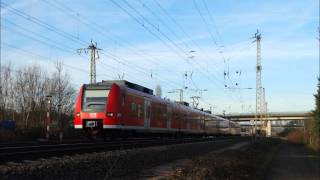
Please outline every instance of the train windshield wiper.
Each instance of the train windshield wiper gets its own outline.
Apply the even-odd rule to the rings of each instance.
[[[89,106],[88,107],[92,105],[105,105],[105,103],[103,102],[89,102],[85,104],[87,105],[85,106]]]

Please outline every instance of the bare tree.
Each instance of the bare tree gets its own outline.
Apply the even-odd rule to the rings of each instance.
[[[0,100],[1,98],[0,105],[0,119],[4,119],[9,118],[10,114],[9,110],[10,111],[12,111],[14,110],[13,93],[13,77],[11,67],[13,66],[10,64],[5,65],[1,66],[1,71],[2,81],[0,82],[1,84],[2,89],[1,90],[2,92],[0,93],[1,95]]]
[[[56,62],[56,72],[49,74],[39,66],[35,65],[28,66],[14,70],[10,64],[2,66],[2,72],[3,81],[1,81],[2,89],[1,93],[3,101],[0,105],[0,119],[9,118],[9,114],[16,114],[15,118],[17,126],[21,129],[39,128],[43,128],[46,123],[46,103],[45,99],[48,94],[53,96],[52,112],[54,121],[58,123],[56,119],[62,119],[57,115],[61,115],[64,117],[68,117],[72,114],[74,101],[75,101],[75,90],[71,85],[69,75],[64,71],[62,62]]]
[[[71,115],[73,111],[73,107],[75,100],[76,91],[75,90],[71,85],[70,77],[68,73],[67,72],[63,70],[63,63],[58,61],[56,64],[56,71],[57,72],[53,73],[50,86],[51,86],[51,93],[54,97],[53,104],[55,111],[59,112],[59,105],[60,107],[61,113]]]
[[[26,67],[17,71],[15,78],[15,92],[14,90],[15,97],[16,109],[21,115],[21,120],[24,124],[24,128],[28,130],[30,123],[34,126],[39,126],[43,120],[41,117],[44,112],[43,108],[45,93],[46,95],[47,74],[41,70],[40,66],[34,65],[32,66]],[[32,114],[32,122],[29,122],[30,116]]]

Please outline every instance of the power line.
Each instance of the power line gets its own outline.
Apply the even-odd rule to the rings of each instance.
[[[102,52],[100,53],[102,54],[109,57],[113,60],[124,65],[129,67],[129,62],[121,58],[116,56],[117,55],[113,55],[110,53],[106,54]],[[109,36],[103,31],[101,31],[102,27],[99,25],[95,23],[86,22],[82,19],[78,17],[75,18],[79,19],[82,22],[87,25],[89,25],[93,24],[95,28],[97,31],[98,32],[105,36]],[[142,68],[138,66],[135,64],[131,64],[134,68],[143,73],[145,73],[146,68]],[[70,11],[75,12],[72,9],[56,1],[55,2],[65,9],[69,10]],[[119,60],[121,59],[127,62],[128,65],[125,65],[127,64],[120,61]],[[54,6],[61,10],[58,6],[54,4]],[[44,1],[47,2],[50,4],[53,4],[48,1]],[[173,85],[176,85],[174,84],[176,83],[172,82]],[[166,81],[171,81],[167,79]],[[79,15],[78,12],[77,14]],[[113,39],[115,38],[110,38]],[[139,70],[141,69],[142,71]],[[105,31],[105,28],[104,29]]]
[[[22,36],[30,37],[29,38],[44,44],[47,44],[48,46],[57,48],[63,51],[70,52],[70,51],[66,51],[66,49],[73,49],[73,48],[69,46],[64,43],[65,44],[62,44],[56,41],[51,38],[46,37],[30,30],[26,28],[11,21],[4,18],[2,18],[5,22],[15,26],[19,27],[19,30],[23,30],[29,33]],[[37,40],[29,35],[30,34],[31,34],[38,38],[39,37],[40,37],[44,40]],[[20,32],[13,29],[10,30],[17,32],[15,33],[21,34]],[[54,45],[57,44],[59,45]],[[3,27],[5,27],[4,25]],[[51,43],[53,44],[50,44]]]
[[[145,4],[140,0],[139,0],[140,4],[142,4],[143,7],[147,9],[151,14],[152,12],[152,15],[156,17],[168,30],[169,28],[169,31],[173,34],[178,38],[178,37],[174,31],[169,27],[167,26],[165,22],[163,22],[161,18],[157,15]],[[189,45],[183,41],[182,41],[187,48],[189,48]],[[200,68],[201,69],[203,68],[199,63],[195,62],[195,64],[197,64]],[[192,81],[194,85],[195,85],[194,81]]]
[[[143,69],[140,71],[139,72],[143,72],[144,74],[148,74],[145,72],[145,69]],[[119,57],[115,57],[113,55],[114,59],[116,59],[119,60]],[[127,66],[130,67],[130,65],[123,64]],[[116,61],[120,63],[120,62],[123,63],[123,62],[120,61]],[[76,40],[75,42],[79,42]],[[76,37],[77,38],[79,39],[79,37]],[[201,73],[203,72],[200,70]],[[109,57],[110,55],[108,55]],[[139,68],[136,68],[139,69]],[[60,34],[61,35],[61,34]],[[74,37],[75,37],[75,36]],[[84,41],[83,41],[84,42]],[[179,53],[180,54],[180,53]],[[107,55],[106,55],[107,56]],[[187,60],[188,61],[188,60]]]
[[[169,27],[168,27],[164,21],[162,21],[162,19],[157,15],[145,4],[140,0],[139,0],[140,4],[145,8],[162,23],[171,33],[175,35],[176,38],[179,38],[175,32]],[[198,64],[196,65],[200,67],[201,70],[203,68],[199,63],[195,62],[193,63]],[[184,45],[188,48],[189,48],[189,45],[183,41],[182,41]],[[194,81],[193,84],[195,84]],[[144,19],[146,19],[145,17]]]
[[[60,10],[65,12],[70,15],[75,19],[76,19],[89,26],[93,28],[104,37],[108,37],[108,39],[109,39],[116,42],[124,42],[128,44],[130,46],[123,46],[124,45],[120,43],[122,46],[134,53],[134,54],[141,55],[144,57],[147,57],[145,54],[141,53],[138,51],[136,51],[132,44],[129,43],[129,42],[122,38],[116,35],[115,36],[119,39],[116,39],[109,35],[113,33],[109,31],[106,34],[106,28],[102,27],[101,25],[96,23],[92,21],[90,21],[86,18],[80,15],[80,14],[64,4],[61,3],[57,1],[50,1],[47,0],[43,1],[55,7]],[[154,58],[152,58],[148,57],[148,59],[149,60],[158,65],[161,65],[152,59]],[[176,72],[169,70],[170,71],[174,73]],[[74,15],[75,13],[76,15],[76,16]]]
[[[47,46],[51,47],[70,53],[75,54],[74,49],[70,47],[64,46],[65,45],[57,42],[56,42],[53,44],[49,43],[51,40],[41,35],[39,35],[38,34],[37,38],[33,37],[28,34],[22,33],[17,31],[13,29],[10,29],[10,32],[13,32],[38,42],[42,44],[49,45]],[[28,32],[36,35],[37,34],[33,32],[24,28],[23,27],[11,22],[13,24],[18,27],[19,27],[20,30],[24,30]],[[46,40],[44,41],[37,39],[38,38],[43,38]],[[87,59],[82,56],[80,56],[84,59]],[[10,22],[11,21],[5,20],[8,22]],[[45,57],[45,59],[49,59],[47,58]],[[6,30],[5,28],[2,29]],[[116,69],[114,68],[115,69],[110,69],[112,70]],[[71,50],[68,50],[69,49]]]
[[[26,19],[47,29],[61,35],[62,36],[74,42],[79,43],[79,42],[83,44],[83,45],[87,43],[86,42],[79,39],[75,36],[71,34],[61,30],[39,19],[25,13],[8,5],[8,4],[1,2],[1,7],[8,9],[8,10],[17,15]]]
[[[185,51],[175,43],[166,35],[161,31],[153,24],[147,19],[138,11],[131,5],[125,0],[123,0],[129,8],[130,8],[136,13],[146,22],[154,28],[158,32],[168,40],[175,46],[183,53],[187,55]],[[114,4],[126,13],[131,17],[137,22],[150,32],[156,36],[158,38],[160,38],[159,40],[163,41],[158,35],[154,34],[150,29],[146,28],[146,27],[143,23],[124,8],[119,4],[117,3],[113,0],[110,1],[114,3]],[[189,60],[184,58],[183,56],[182,58],[180,53],[177,54],[190,65],[194,68],[197,69],[199,68],[194,67]],[[201,68],[200,68],[199,72],[205,76],[206,77],[211,81],[211,78],[201,71]],[[200,65],[198,64],[200,67],[201,67]]]
[[[200,9],[198,5],[195,0],[193,0],[193,3],[201,18],[204,23],[207,30],[208,31],[212,41],[215,46],[218,46],[218,44],[215,38],[214,37],[210,27],[209,26]]]
[[[48,39],[45,39],[49,41],[43,41],[38,39],[36,39],[40,37],[42,38],[46,38],[42,36],[41,35],[37,36],[37,38],[35,38],[27,34],[19,32],[13,29],[10,29],[10,32],[12,32],[16,33],[20,35],[28,38],[38,42],[49,46],[66,52],[74,54],[74,52],[72,48],[71,47],[69,51],[68,48],[68,47],[62,45],[64,44],[60,44],[56,42],[57,45],[49,43],[52,40]],[[114,68],[109,67],[111,66],[109,65],[107,66],[105,67],[107,67],[113,71],[117,68],[114,67]],[[17,25],[20,29],[25,30],[25,29],[16,24],[14,25]],[[35,33],[31,31],[26,31],[32,33],[32,34],[36,34]],[[87,59],[85,58],[81,56],[83,59]],[[106,75],[110,77],[112,76]],[[113,79],[115,78],[113,77],[112,77]],[[5,28],[4,30],[6,30]]]
[[[70,51],[64,48],[60,47],[56,45],[43,40],[38,39],[32,36],[31,36],[28,34],[23,33],[11,28],[3,27],[2,29],[7,31],[10,32],[8,31],[9,29],[11,33],[12,32],[27,38],[31,39],[40,43],[43,44],[47,45],[47,46],[55,48],[60,50],[66,52],[70,53]]]
[[[112,58],[115,60],[115,58],[113,56]],[[119,59],[119,57],[115,57],[118,59]],[[131,8],[133,8],[132,5]],[[130,4],[129,5],[130,7]],[[136,10],[136,12],[137,12],[137,11]],[[140,15],[141,15],[141,14],[140,13]],[[119,61],[118,60],[118,62],[119,62]]]
[[[209,25],[202,12],[201,11],[200,7],[198,5],[195,0],[193,0],[193,3],[202,20],[203,21],[208,32],[213,43],[217,48],[219,51],[219,52],[223,53],[224,52],[218,49],[220,49],[219,45],[214,37],[211,29]],[[221,82],[222,84],[224,83],[222,82]]]
[[[184,57],[170,45],[155,33],[149,28],[140,20],[137,18],[131,13],[126,9],[120,5],[120,4],[113,0],[111,0],[112,3],[123,11],[132,18],[145,29],[152,35],[162,42],[167,48],[171,50],[178,56],[183,58],[184,60]],[[140,16],[145,20],[144,16],[142,15],[129,4],[125,1],[127,5],[128,6],[132,9]],[[163,34],[162,32],[158,30],[156,26],[155,26],[147,20],[146,21],[151,27],[155,28],[157,32],[161,32]],[[168,38],[165,34],[164,36],[167,38]],[[180,48],[178,45],[177,47],[180,49]],[[171,41],[171,39],[169,38],[170,40],[168,41]]]
[[[210,11],[206,2],[206,0],[202,0],[203,3],[206,10],[209,15],[209,19],[210,19],[215,29],[216,33],[219,38],[220,43],[223,45],[223,41],[221,37],[221,35],[218,29],[212,14]]]
[[[164,25],[164,28],[165,26],[167,30],[168,29],[172,35],[174,35],[176,39],[179,39],[180,38],[178,34],[169,26],[168,26],[166,22],[165,22],[152,10],[151,10],[149,6],[144,3],[140,0],[138,0],[139,2],[142,6],[143,7],[149,11],[160,23]],[[190,49],[190,47],[185,41],[181,41],[187,49]]]
[[[21,11],[17,10],[13,8],[7,7],[8,8],[13,12],[23,18],[34,23],[43,27],[58,34],[63,36],[63,34],[70,34],[66,32],[58,29],[48,24],[44,23],[40,20],[36,18],[26,14]],[[75,42],[79,43],[79,41],[83,43],[85,43],[86,42],[79,39],[74,36],[67,38]],[[42,43],[47,44],[49,44],[48,43],[41,41],[37,40],[33,38],[35,40]],[[116,62],[120,62],[117,58],[113,57],[112,58],[112,59],[118,61]],[[61,50],[65,50],[56,46],[55,48],[59,48]],[[29,37],[31,38],[30,35]],[[42,23],[39,23],[40,22]],[[49,27],[51,28],[48,28]]]
[[[0,42],[7,47],[18,50],[19,52],[24,54],[28,54],[35,57],[38,57],[40,61],[42,61],[49,62],[47,61],[45,61],[45,59],[52,63],[55,64],[55,62],[52,58],[38,54],[35,53],[24,49],[22,49],[18,47],[11,44],[4,42]],[[73,69],[85,74],[87,74],[89,73],[85,70],[81,68],[74,66],[64,63],[64,65],[70,68],[71,69]],[[107,76],[109,75],[104,74]]]
[[[206,51],[198,45],[198,43],[194,41],[191,37],[181,25],[166,11],[157,0],[154,0],[154,2],[162,11],[168,18],[170,20],[177,26],[184,35],[190,38],[190,40],[195,47],[196,45],[197,49],[199,49],[208,59],[212,59],[214,58],[210,57]],[[216,76],[215,75],[208,72],[208,74],[211,74],[212,76]],[[214,65],[214,69],[217,70],[215,66]]]

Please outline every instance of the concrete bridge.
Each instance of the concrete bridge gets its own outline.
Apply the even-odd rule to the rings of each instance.
[[[263,118],[263,120],[280,121],[284,121],[303,120],[311,120],[311,113],[309,112],[271,112],[269,113],[268,113],[266,118]],[[246,121],[250,121],[255,119],[255,114],[253,113],[249,113],[245,114],[229,114],[224,116],[222,115],[219,116],[225,117],[233,121],[239,121],[241,122]]]
[[[255,121],[255,114],[253,113],[241,114],[237,114],[219,115],[233,121],[239,122],[241,126],[243,132],[247,133],[253,131],[253,128],[259,129],[265,131],[267,135],[272,135],[277,134],[281,132],[286,129],[290,129],[294,128],[299,129],[303,129],[304,125],[304,121],[312,119],[311,114],[310,112],[270,112],[264,117]]]

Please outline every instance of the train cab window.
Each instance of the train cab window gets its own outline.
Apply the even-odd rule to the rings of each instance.
[[[91,89],[89,89],[84,91],[83,97],[82,110],[85,112],[101,112],[105,111],[105,107],[107,103],[109,92],[111,90],[103,90],[99,89],[97,90]]]

